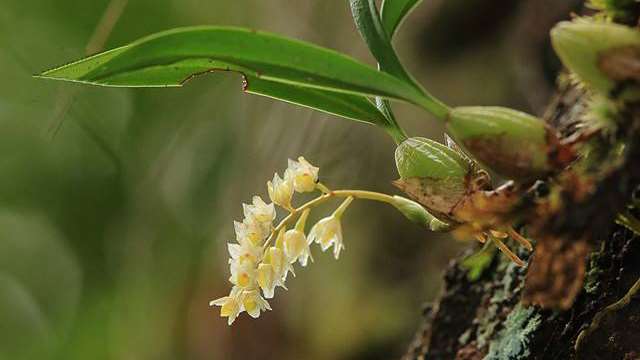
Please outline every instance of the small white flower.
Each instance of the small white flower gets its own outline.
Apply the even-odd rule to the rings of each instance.
[[[243,288],[252,288],[256,286],[257,279],[256,278],[256,265],[252,263],[248,262],[241,262],[237,260],[230,260],[230,267],[231,275],[229,279],[230,282],[238,287]]]
[[[295,273],[291,263],[288,259],[284,251],[284,245],[282,248],[276,247],[269,247],[265,253],[264,262],[271,264],[273,268],[276,281],[280,281],[282,283],[280,285],[284,287],[284,283],[290,271],[295,277]],[[283,233],[283,239],[284,237],[284,231]]]
[[[261,312],[263,312],[267,310],[271,310],[271,308],[267,301],[263,298],[257,290],[248,290],[243,292],[242,301],[243,308],[252,318],[258,318]]]
[[[228,325],[231,325],[242,311],[243,305],[241,300],[242,294],[241,288],[233,287],[229,296],[224,297],[214,300],[210,301],[209,306],[220,306],[221,308],[220,313],[221,317],[228,317]]]
[[[316,242],[320,245],[323,252],[333,245],[334,247],[333,251],[335,259],[338,259],[341,251],[344,247],[342,233],[341,218],[345,211],[354,199],[352,196],[348,196],[333,213],[331,216],[322,219],[314,225],[309,234],[308,240],[309,244]]]
[[[273,178],[273,180],[267,182],[267,187],[270,199],[272,200],[272,202],[286,209],[292,209],[291,201],[294,190],[293,186],[293,182],[285,179],[284,180],[276,173]]]
[[[258,196],[254,196],[252,200],[252,205],[243,204],[243,209],[244,215],[246,220],[254,221],[266,225],[267,229],[271,227],[272,223],[276,217],[275,207],[273,203],[267,204]]]
[[[258,265],[257,274],[257,280],[258,284],[263,291],[265,298],[273,298],[275,287],[279,286],[284,288],[286,290],[285,282],[288,274],[290,272],[295,275],[292,264],[288,260],[282,249],[275,247],[271,247],[266,250],[264,257],[263,262]]]
[[[319,168],[312,165],[301,156],[298,161],[288,160],[288,167],[285,173],[285,179],[292,181],[295,191],[300,192],[310,192],[315,190],[318,179]]]
[[[254,246],[260,246],[269,234],[269,232],[262,224],[251,219],[246,219],[242,222],[234,221],[234,225],[236,236],[238,243],[243,244]]]
[[[263,254],[263,248],[260,246],[255,246],[251,244],[247,243],[243,244],[238,244],[228,243],[228,250],[231,257],[231,261],[236,261],[241,264],[246,263],[251,264],[255,266],[261,259]]]
[[[333,252],[336,259],[338,259],[341,251],[344,247],[343,242],[342,228],[340,220],[333,215],[322,219],[312,227],[308,237],[308,242],[311,243],[315,242],[319,244],[323,252],[326,251],[329,247],[334,246]]]
[[[258,284],[262,290],[265,298],[269,299],[273,298],[276,285],[275,277],[275,273],[272,265],[268,264],[262,263],[258,265],[257,274],[257,278]]]
[[[293,229],[287,231],[284,235],[284,252],[289,262],[293,264],[297,259],[301,266],[305,267],[307,264],[309,258],[311,257],[309,245],[307,241],[303,232],[297,229]]]

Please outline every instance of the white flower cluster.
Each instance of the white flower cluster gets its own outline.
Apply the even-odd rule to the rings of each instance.
[[[234,222],[237,243],[228,244],[230,270],[231,274],[229,280],[233,285],[229,295],[210,302],[211,306],[221,306],[221,316],[228,317],[228,324],[232,324],[239,314],[245,311],[254,318],[259,317],[260,313],[271,309],[266,299],[273,298],[275,287],[283,287],[289,272],[293,274],[293,263],[298,261],[301,266],[306,266],[311,257],[310,246],[313,242],[319,243],[323,251],[334,245],[334,255],[337,259],[343,246],[340,216],[354,198],[348,197],[332,215],[321,220],[310,230],[309,237],[305,236],[304,229],[310,208],[295,210],[291,203],[294,192],[310,192],[317,189],[318,175],[319,168],[313,166],[302,157],[296,161],[290,160],[283,179],[277,174],[267,184],[268,192],[272,203],[267,204],[258,196],[254,196],[251,205],[243,204],[244,218],[242,222]],[[299,217],[294,228],[286,230],[286,223],[277,228],[272,224],[276,218],[275,204],[287,210],[291,219],[299,213]],[[275,236],[275,242],[270,242]]]

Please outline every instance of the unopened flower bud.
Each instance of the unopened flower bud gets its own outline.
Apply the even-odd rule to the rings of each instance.
[[[450,228],[449,224],[440,220],[427,211],[422,205],[412,200],[399,196],[394,196],[393,206],[397,208],[406,218],[420,225],[428,228],[433,231],[445,231]]]
[[[291,264],[297,260],[301,266],[306,266],[308,261],[311,256],[308,242],[304,233],[305,224],[309,213],[309,209],[303,210],[303,212],[297,222],[295,228],[285,232],[283,241],[285,254]]]
[[[276,284],[275,274],[273,269],[273,265],[269,264],[262,263],[258,265],[257,274],[257,280],[258,284],[263,291],[264,297],[268,299],[274,297],[274,291]]]

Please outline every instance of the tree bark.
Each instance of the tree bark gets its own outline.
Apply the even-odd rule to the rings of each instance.
[[[424,323],[404,359],[626,359],[640,359],[640,300],[632,295],[630,303],[617,310],[607,312],[603,310],[623,297],[640,277],[640,239],[624,228],[616,226],[610,236],[602,240],[602,249],[591,254],[585,289],[580,294],[571,308],[564,311],[544,310],[536,306],[525,306],[519,303],[527,269],[518,267],[498,255],[481,278],[474,282],[468,281],[467,270],[461,267],[459,259],[452,262],[446,272],[444,293],[434,306],[426,308]],[[597,314],[602,314],[598,325],[592,326],[592,331],[586,330],[593,322]],[[576,345],[578,337],[583,332],[581,341]]]
[[[423,323],[403,359],[563,359],[640,359],[640,290],[636,295],[640,282],[640,238],[626,228],[614,223],[613,218],[631,200],[629,195],[640,182],[640,140],[627,145],[630,152],[624,165],[601,178],[590,200],[584,203],[569,204],[558,223],[567,237],[580,238],[584,232],[589,235],[591,252],[586,260],[586,276],[579,293],[572,305],[567,310],[556,310],[526,305],[520,300],[525,290],[528,267],[518,267],[503,256],[494,256],[491,265],[473,282],[461,262],[471,251],[452,261],[445,272],[445,288],[439,300],[425,308]],[[556,96],[546,110],[545,120],[565,136],[572,134],[580,123],[587,107],[588,94],[568,81],[557,89]],[[629,105],[625,115],[631,128],[640,123],[640,106]],[[535,252],[529,255],[522,249],[519,254],[524,259],[535,260]],[[640,209],[630,209],[636,216],[640,215]],[[635,196],[640,192],[636,187]]]

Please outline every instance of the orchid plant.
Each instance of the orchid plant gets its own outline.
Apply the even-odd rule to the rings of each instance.
[[[273,34],[235,27],[203,26],[173,29],[149,36],[120,47],[45,72],[37,77],[92,85],[122,87],[180,87],[196,76],[220,70],[241,73],[244,78],[244,91],[307,107],[343,118],[373,125],[385,131],[397,144],[395,157],[400,178],[393,183],[413,199],[361,190],[332,190],[318,181],[319,169],[301,157],[296,161],[291,160],[282,177],[277,173],[267,185],[270,204],[256,196],[244,209],[244,220],[235,223],[236,243],[228,244],[232,289],[229,295],[211,302],[231,324],[242,310],[255,318],[270,307],[266,300],[273,297],[275,287],[283,287],[295,261],[304,267],[311,260],[310,245],[317,242],[323,251],[333,247],[333,255],[338,258],[343,248],[341,219],[353,199],[367,199],[390,204],[411,220],[434,231],[452,231],[460,237],[475,238],[487,246],[494,245],[520,266],[527,264],[504,243],[512,240],[529,250],[533,249],[532,243],[514,228],[528,225],[540,244],[551,240],[545,226],[562,207],[561,191],[571,188],[567,179],[584,178],[580,162],[586,158],[582,145],[605,128],[615,126],[615,120],[594,122],[575,136],[567,138],[537,117],[513,109],[491,106],[450,107],[427,91],[404,67],[391,42],[403,19],[421,2],[417,0],[384,0],[379,10],[375,0],[349,0],[355,25],[378,63],[377,69],[336,51]],[[618,87],[625,74],[608,72],[599,65],[601,55],[613,48],[640,47],[640,31],[625,26],[613,24],[606,18],[590,18],[560,23],[551,33],[553,44],[561,60],[597,98],[615,102],[614,108],[629,99],[637,99],[638,90],[635,86]],[[426,138],[409,136],[396,120],[391,105],[391,100],[408,102],[427,111],[444,124],[447,130],[445,144]],[[585,266],[576,261],[574,282],[561,289],[564,297],[558,301],[540,298],[534,293],[529,300],[544,305],[566,307],[576,295],[576,281],[581,283]],[[344,199],[334,212],[305,232],[308,215],[318,205],[333,198]],[[295,193],[318,192],[317,198],[296,207],[291,200]],[[577,239],[571,249],[578,259],[589,248],[587,239]],[[510,180],[494,188],[488,171]],[[560,184],[542,196],[538,190],[541,182]],[[287,213],[278,224],[276,206]],[[570,195],[578,196],[578,185]]]

